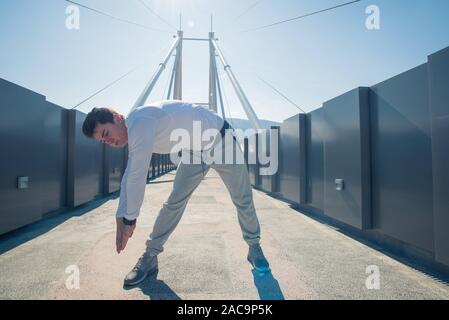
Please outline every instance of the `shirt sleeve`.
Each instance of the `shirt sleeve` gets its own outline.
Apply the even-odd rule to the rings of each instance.
[[[119,217],[124,217],[128,220],[134,220],[139,216],[140,210],[144,197],[148,171],[151,159],[154,142],[154,135],[155,119],[151,118],[143,118],[141,119],[136,119],[128,129],[128,160],[126,169],[121,182],[120,198],[116,216]]]

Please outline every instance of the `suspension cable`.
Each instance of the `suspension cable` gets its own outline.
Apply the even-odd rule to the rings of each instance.
[[[158,14],[143,0],[136,0],[138,1],[151,13],[158,18],[167,25],[175,30],[177,30],[177,28],[175,27],[162,17]]]
[[[248,71],[254,76],[258,78],[259,80],[263,82],[269,87],[276,93],[286,100],[291,104],[301,111],[301,112],[306,113],[300,106],[291,99],[277,89],[271,84],[267,81],[262,78],[258,73],[253,70],[253,68],[246,65],[244,66],[249,69]],[[229,53],[222,45],[221,48],[226,54],[226,55],[230,55],[232,57],[233,55]]]
[[[71,0],[62,0],[64,1],[73,4],[91,11],[110,18],[115,20],[142,28],[153,31],[167,33],[171,33],[170,31],[154,28],[138,23],[128,20],[117,17],[110,14],[91,7],[85,5]]]
[[[135,67],[123,75],[119,77],[119,78],[108,84],[104,87],[88,97],[70,109],[73,110],[77,108],[86,102],[90,100],[102,92],[106,90],[121,80],[137,70],[138,68],[139,67]]]
[[[135,67],[129,71],[113,81],[83,100],[72,108],[70,109],[73,110],[90,100],[99,94],[111,87],[115,84],[129,75],[135,72],[142,64],[139,64],[141,65]],[[160,50],[159,50],[149,57],[150,58],[151,58],[157,55],[161,52],[166,49],[167,46],[162,46]]]
[[[236,21],[240,19],[242,17],[247,14],[259,4],[265,0],[258,0],[253,3],[245,10],[234,19],[234,21]]]
[[[362,1],[360,0],[353,0],[355,1],[348,2],[335,6],[324,9],[306,14],[295,17],[270,24],[259,27],[252,29],[241,31],[241,33],[255,31],[271,27],[288,22],[289,22],[307,17],[321,13],[339,8],[345,6],[353,4]]]
[[[257,74],[255,72],[255,76],[260,80],[263,82],[274,91],[290,103],[297,108],[302,112],[305,114],[306,112],[294,102],[289,98],[277,89],[271,84],[267,81],[263,79]]]

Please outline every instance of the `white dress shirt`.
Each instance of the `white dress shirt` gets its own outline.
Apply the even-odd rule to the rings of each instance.
[[[132,220],[136,219],[139,215],[144,196],[147,177],[152,153],[167,154],[178,152],[184,149],[179,142],[170,137],[174,130],[179,129],[193,137],[194,131],[198,132],[199,125],[202,135],[208,128],[220,131],[224,123],[223,119],[216,114],[200,106],[182,101],[160,101],[144,107],[140,107],[132,111],[125,121],[128,131],[128,163],[121,182],[120,198],[116,216]],[[211,146],[211,141],[200,141],[190,142],[190,150],[208,150]]]

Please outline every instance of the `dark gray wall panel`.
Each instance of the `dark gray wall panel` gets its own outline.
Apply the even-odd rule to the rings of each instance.
[[[277,152],[278,160],[276,173],[270,175],[260,174],[261,187],[264,191],[269,192],[279,192],[279,141],[280,137],[279,133],[280,127],[276,126],[272,126],[270,130],[266,130],[260,134],[261,139],[265,139],[266,152],[265,149],[262,154],[266,155],[270,161],[268,165],[261,165],[261,168],[270,168],[270,170],[274,170],[276,164],[272,163],[275,159],[275,155],[271,153]],[[272,145],[270,136],[274,130],[277,130],[277,139],[278,137],[277,144],[278,144],[277,151]],[[261,149],[264,146],[260,145]],[[275,138],[275,136],[272,137]]]
[[[280,171],[279,175],[280,185],[280,193],[288,200],[298,204],[306,202],[306,172],[305,131],[305,115],[299,114],[283,121],[280,131]]]
[[[259,134],[259,148],[260,152],[258,152],[259,158],[259,163],[260,161],[260,154],[264,155],[269,156],[271,152],[271,147],[270,143],[269,132],[268,131],[264,131],[260,133]],[[268,192],[271,191],[271,176],[260,174],[260,170],[259,172],[260,176],[260,188],[263,190]],[[260,167],[261,169],[265,167],[267,167],[267,165],[262,165],[261,163]]]
[[[104,182],[103,173],[103,155],[104,157],[103,145],[93,139],[89,139],[84,136],[82,132],[82,125],[86,115],[78,111],[69,111],[69,143],[68,186],[68,197],[70,206],[75,207],[90,201],[102,195]]]
[[[250,179],[251,184],[254,186],[259,186],[260,184],[259,165],[257,161],[258,159],[257,152],[259,135],[253,135],[249,137],[248,144],[248,171]]]
[[[76,122],[75,145],[76,146],[75,155],[75,206],[81,205],[102,195],[102,175],[103,153],[103,148],[102,144],[92,139],[89,139],[84,136],[82,132],[82,125],[86,116],[85,114],[77,111]]]
[[[373,226],[381,232],[395,238],[433,252],[432,164],[428,96],[427,66],[423,65],[372,87],[370,98],[371,107],[372,167]]]
[[[261,181],[260,185],[260,189],[266,192],[275,192],[276,185],[274,181],[272,180],[272,176],[261,175],[260,181]]]
[[[0,120],[0,142],[3,151],[0,155],[0,234],[9,231],[38,220],[46,213],[60,209],[65,205],[65,148],[66,141],[64,137],[65,132],[64,111],[59,107],[47,102],[43,96],[4,80],[0,78],[0,106],[3,114]],[[17,180],[18,176],[29,176],[29,188],[21,190],[17,189]]]
[[[331,100],[323,104],[325,124],[323,129],[325,162],[324,205],[325,214],[345,223],[361,229],[369,228],[371,224],[370,201],[369,140],[369,121],[368,88],[358,88]],[[335,183],[335,179],[343,179],[345,185],[343,191],[337,191]]]
[[[120,188],[121,179],[125,169],[124,164],[125,155],[124,154],[126,148],[114,148],[109,146],[104,149],[106,150],[108,177],[108,188],[106,192],[111,193],[119,190]]]
[[[323,112],[323,108],[319,108],[314,111],[307,114],[306,121],[306,161],[307,179],[306,201],[308,205],[313,207],[322,211],[324,210],[324,130],[325,126]]]
[[[41,182],[40,187],[41,191],[42,211],[44,213],[52,212],[66,206],[66,199],[67,145],[67,111],[59,106],[47,102],[40,111],[43,119],[43,138],[39,149],[42,154],[41,160],[41,169],[39,173]]]
[[[449,266],[449,160],[449,149],[448,145],[449,133],[449,47],[434,54],[429,57],[428,67],[430,95],[431,125],[433,167],[434,207],[434,247],[436,260]]]

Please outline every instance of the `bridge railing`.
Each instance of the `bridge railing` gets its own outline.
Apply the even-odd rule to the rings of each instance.
[[[279,153],[280,165],[276,178],[279,182],[279,189],[267,182],[273,177],[262,177],[258,172],[261,164],[248,165],[253,186],[269,192],[278,191],[278,195],[303,210],[319,215],[358,234],[390,246],[396,251],[435,262],[439,266],[449,267],[449,154],[447,142],[449,135],[449,47],[430,56],[427,63],[371,87],[360,87],[328,101],[321,107],[307,114],[298,114],[284,121],[280,129]],[[258,151],[264,138],[258,137],[256,145],[248,145],[249,153]]]
[[[0,157],[0,235],[39,220],[49,215],[82,205],[90,201],[103,197],[119,190],[122,176],[126,167],[127,157],[127,148],[116,149],[84,137],[81,127],[86,115],[79,111],[66,109],[46,101],[45,97],[7,81],[0,79],[0,102],[2,113],[0,120],[0,131],[2,150]],[[167,155],[153,154],[147,180],[153,179],[175,168]]]

